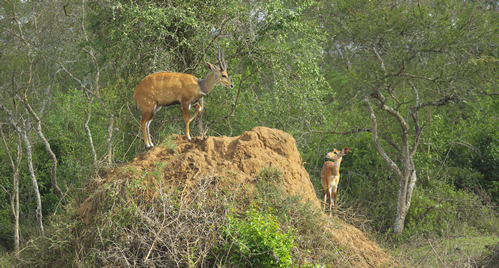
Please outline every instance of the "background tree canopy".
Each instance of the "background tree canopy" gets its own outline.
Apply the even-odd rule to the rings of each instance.
[[[71,199],[89,176],[100,169],[119,165],[144,152],[143,143],[138,139],[140,114],[133,106],[133,89],[144,77],[158,71],[185,72],[201,78],[209,74],[204,62],[216,63],[217,48],[224,49],[229,74],[234,84],[234,89],[218,87],[204,99],[204,109],[191,136],[235,136],[256,126],[278,128],[294,136],[316,190],[320,192],[319,172],[324,162],[324,153],[334,148],[351,147],[342,164],[341,203],[372,220],[371,228],[388,240],[393,232],[402,240],[418,235],[434,235],[447,225],[451,233],[465,226],[478,232],[498,232],[483,217],[497,217],[496,209],[478,216],[474,214],[478,207],[496,206],[499,201],[499,142],[498,117],[499,21],[498,4],[493,1],[311,1],[230,1],[151,1],[29,1],[3,0],[0,10],[0,120],[3,143],[0,150],[0,250],[13,250],[17,220],[22,240],[39,231],[43,219],[61,210],[62,201]],[[183,122],[178,105],[161,110],[151,125],[152,140],[161,140],[173,133],[183,134]]]

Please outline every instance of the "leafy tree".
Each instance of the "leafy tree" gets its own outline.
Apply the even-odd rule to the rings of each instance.
[[[202,78],[207,72],[201,62],[214,60],[217,46],[225,49],[226,61],[231,78],[235,85],[234,89],[215,90],[205,99],[206,105],[200,118],[207,122],[198,130],[198,134],[210,134],[237,135],[255,126],[262,125],[279,128],[292,133],[306,131],[318,124],[324,112],[320,102],[331,92],[320,71],[321,43],[325,40],[318,27],[310,18],[317,5],[314,1],[254,1],[250,2],[186,1],[179,3],[156,1],[124,1],[116,3],[95,3],[96,14],[91,28],[98,37],[95,42],[114,65],[117,75],[123,76],[132,89],[146,75],[158,71],[188,72]],[[181,126],[174,123],[179,116],[178,107],[173,107],[162,120],[171,126],[157,126],[161,119],[161,113],[151,125],[153,137],[155,128],[181,132]],[[131,100],[131,95],[127,95],[123,102]]]
[[[65,133],[57,127],[63,124],[61,110],[67,104],[58,102],[57,94],[74,86],[72,78],[79,77],[84,81],[96,72],[87,73],[86,62],[78,59],[79,54],[74,52],[72,48],[81,49],[73,44],[81,32],[76,29],[84,29],[83,24],[68,12],[71,7],[86,7],[80,2],[76,6],[69,2],[53,1],[49,3],[34,1],[3,1],[0,10],[0,30],[2,34],[0,40],[0,89],[0,123],[3,127],[6,154],[15,159],[16,152],[12,150],[21,141],[26,154],[25,164],[17,162],[18,170],[13,167],[12,171],[2,170],[2,173],[11,175],[14,181],[10,182],[2,178],[0,183],[6,194],[5,198],[9,198],[10,191],[11,202],[18,203],[26,214],[32,213],[31,207],[36,207],[36,221],[41,234],[43,231],[43,216],[57,207],[58,200],[63,204],[65,200],[63,190],[59,186],[60,174],[67,175],[72,166],[68,163],[61,169],[61,152],[71,155],[73,153],[63,150],[70,144],[77,144],[79,140],[64,139]],[[25,191],[18,192],[16,188],[25,189],[25,177],[29,177],[35,193],[36,202],[32,202],[32,194]],[[12,209],[15,228],[14,234],[20,230],[17,223],[19,219],[17,209]],[[65,183],[71,183],[75,176],[62,176]],[[28,214],[25,224],[29,225],[32,218]],[[85,53],[90,56],[84,60],[91,60],[91,53]],[[69,109],[69,113],[75,113],[75,110]],[[20,134],[21,140],[15,138]],[[50,183],[52,187],[45,187]],[[54,193],[57,197],[54,201]]]
[[[404,220],[411,203],[412,193],[417,181],[417,168],[415,160],[420,138],[428,120],[420,111],[426,109],[458,103],[465,100],[472,101],[477,94],[497,94],[496,89],[487,85],[496,83],[498,27],[497,16],[494,11],[489,10],[486,4],[463,1],[443,1],[407,1],[400,2],[386,1],[334,1],[318,16],[324,23],[324,28],[332,37],[327,51],[334,60],[332,64],[338,71],[342,71],[349,80],[345,91],[352,92],[344,97],[350,98],[352,94],[365,105],[372,130],[372,138],[377,150],[399,180],[397,212],[393,230],[397,234],[401,233],[404,227]]]
[[[483,200],[499,203],[498,170],[497,162],[499,149],[499,133],[496,127],[497,123],[496,113],[497,107],[495,100],[489,97],[479,98],[476,102],[461,105],[446,111],[447,117],[436,115],[432,121],[433,128],[429,139],[432,139],[431,150],[434,160],[438,165],[434,173],[455,185],[459,189],[470,190],[481,196]]]

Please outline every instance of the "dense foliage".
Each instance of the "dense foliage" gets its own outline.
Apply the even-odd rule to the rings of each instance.
[[[201,78],[208,73],[204,62],[216,63],[217,48],[223,49],[234,89],[218,87],[204,99],[204,110],[191,132],[191,136],[210,135],[236,136],[256,126],[278,128],[294,136],[316,190],[320,192],[319,173],[326,153],[333,148],[351,147],[351,152],[343,158],[339,196],[342,203],[372,220],[371,226],[384,238],[390,238],[396,216],[400,180],[372,141],[370,105],[377,119],[380,145],[394,164],[402,169],[409,163],[417,178],[405,221],[406,230],[402,238],[440,236],[448,232],[497,233],[497,205],[499,201],[499,136],[497,112],[499,53],[499,16],[497,3],[489,1],[346,1],[279,0],[273,1],[170,1],[148,0],[122,1],[11,1],[0,4],[0,126],[2,142],[0,153],[0,251],[14,251],[15,217],[19,220],[21,245],[37,234],[37,190],[44,220],[64,209],[63,201],[54,189],[54,175],[66,199],[70,202],[89,177],[97,171],[129,161],[144,150],[140,135],[140,114],[133,105],[133,89],[144,76],[157,71],[186,72]],[[162,140],[172,133],[184,134],[179,106],[171,106],[162,110],[150,125],[153,140]],[[275,230],[274,220],[269,213],[251,211],[246,216],[250,218],[261,217]],[[235,229],[251,235],[254,230],[233,218]],[[404,162],[405,133],[409,150],[415,150],[410,162]],[[57,157],[57,174],[50,173],[54,164],[51,153]],[[405,131],[399,123],[403,121],[409,126]]]
[[[262,267],[290,267],[292,263],[291,252],[295,238],[291,229],[287,233],[283,233],[280,229],[279,224],[275,216],[271,214],[271,209],[268,211],[261,212],[252,206],[245,214],[246,218],[240,219],[236,216],[230,214],[227,219],[228,223],[224,230],[224,234],[229,242],[226,246],[225,250],[229,253],[229,262],[237,267],[243,267],[246,262],[248,262],[255,266]]]

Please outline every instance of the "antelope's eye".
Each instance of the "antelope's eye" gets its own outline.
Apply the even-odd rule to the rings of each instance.
[[[222,78],[227,78],[227,76],[223,74],[222,73]]]
[[[334,154],[337,154],[337,152],[334,152]]]

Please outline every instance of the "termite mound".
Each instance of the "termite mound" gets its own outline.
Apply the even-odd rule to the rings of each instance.
[[[83,222],[91,225],[92,214],[99,213],[99,197],[109,189],[106,185],[118,184],[122,182],[127,185],[140,185],[142,191],[139,197],[145,202],[153,202],[157,198],[158,188],[162,191],[181,190],[183,197],[189,198],[190,189],[194,188],[205,178],[216,178],[217,188],[240,189],[250,192],[258,182],[258,175],[265,169],[278,169],[282,175],[276,183],[288,194],[301,196],[301,202],[309,204],[311,210],[321,210],[321,205],[308,173],[304,167],[301,156],[297,148],[295,139],[290,135],[280,130],[263,127],[255,127],[251,131],[247,131],[236,137],[195,137],[191,143],[185,136],[174,136],[155,147],[139,155],[130,162],[120,167],[108,171],[94,184],[91,196],[84,201],[78,210]],[[379,246],[368,239],[360,230],[335,218],[325,231],[338,246],[345,255],[356,256],[352,262],[354,266],[363,267],[369,264],[375,266],[384,265],[391,262],[390,258]],[[324,222],[332,220],[323,215]],[[121,187],[122,191],[126,191],[126,187]]]

